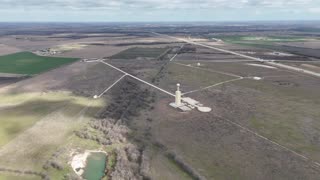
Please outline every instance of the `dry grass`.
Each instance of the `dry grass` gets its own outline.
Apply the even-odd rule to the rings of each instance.
[[[75,50],[79,50],[84,48],[88,46],[85,44],[77,43],[73,43],[71,44],[65,44],[61,45],[51,48],[51,51],[60,51],[62,52]]]
[[[2,140],[5,145],[1,147],[0,152],[1,161],[0,166],[22,169],[32,169],[41,170],[41,167],[44,163],[57,148],[65,143],[68,138],[72,135],[73,130],[77,128],[87,121],[88,116],[92,116],[92,114],[83,115],[85,107],[91,103],[91,110],[98,111],[96,110],[104,104],[100,101],[94,101],[85,98],[72,96],[70,93],[49,93],[36,98],[28,99],[35,94],[27,95],[18,95],[12,98],[8,97],[4,102],[15,104],[20,98],[25,106],[21,106],[17,104],[10,106],[9,110],[4,108],[1,111],[2,122],[10,116],[16,121],[6,121],[7,126],[15,127],[19,124],[20,128],[10,133],[9,134],[4,125],[0,131],[7,138]],[[28,109],[29,106],[34,108],[37,107],[36,109]],[[37,103],[42,106],[37,106]]]
[[[8,46],[3,44],[0,44],[0,55],[5,55],[15,53],[21,51],[21,50],[17,48],[12,46]]]

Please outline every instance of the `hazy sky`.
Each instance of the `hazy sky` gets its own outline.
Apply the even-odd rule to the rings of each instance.
[[[74,21],[78,22],[85,21],[96,21],[113,22],[124,21],[128,22],[143,21],[224,21],[267,20],[320,20],[320,0],[0,0],[0,21],[55,21]]]

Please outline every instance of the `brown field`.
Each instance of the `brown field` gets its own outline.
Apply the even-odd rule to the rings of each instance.
[[[3,55],[5,55],[15,53],[21,51],[20,49],[13,46],[3,45],[5,44],[0,44],[0,56]]]

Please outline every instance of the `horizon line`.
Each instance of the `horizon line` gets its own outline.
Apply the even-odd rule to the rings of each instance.
[[[1,21],[0,19],[0,23],[214,23],[233,22],[235,23],[240,22],[312,22],[319,21],[320,23],[320,19],[314,19],[306,20],[300,19],[292,20],[294,19],[289,19],[287,20],[284,19],[280,20],[224,20],[204,21],[200,20],[192,21],[149,21]]]

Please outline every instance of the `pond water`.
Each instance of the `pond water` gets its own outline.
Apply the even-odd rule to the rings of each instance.
[[[106,165],[107,157],[105,153],[101,152],[93,152],[88,156],[87,161],[86,167],[85,167],[83,175],[82,175],[84,179],[89,180],[99,180],[104,176]]]

